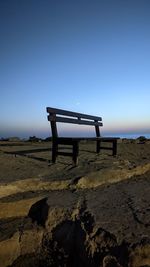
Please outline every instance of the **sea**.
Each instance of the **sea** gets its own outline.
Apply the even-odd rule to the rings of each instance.
[[[143,136],[147,138],[148,139],[150,139],[150,134],[144,133],[133,133],[135,134],[127,133],[114,133],[116,134],[112,133],[108,133],[103,135],[106,136],[123,138],[132,139],[136,139],[140,137],[141,136]]]

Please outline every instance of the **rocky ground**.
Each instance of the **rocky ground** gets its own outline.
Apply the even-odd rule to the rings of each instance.
[[[139,267],[150,266],[150,151],[150,142],[140,143],[130,140],[119,140],[117,157],[112,157],[108,152],[104,151],[99,155],[95,154],[95,144],[83,142],[80,147],[79,164],[76,168],[72,166],[71,158],[59,157],[56,164],[52,164],[50,155],[51,143],[5,142],[0,142],[0,267],[34,267],[61,266],[72,267],[83,266],[102,267],[127,266]]]

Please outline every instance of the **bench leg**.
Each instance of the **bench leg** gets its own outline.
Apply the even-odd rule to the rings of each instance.
[[[74,142],[73,145],[73,155],[72,159],[75,166],[77,166],[78,162],[79,146],[79,143],[78,142]]]
[[[113,143],[113,156],[116,156],[117,152],[117,140],[114,140]]]
[[[55,142],[53,142],[52,147],[52,163],[55,163],[56,161],[57,154],[58,150],[58,144]]]
[[[104,141],[99,141],[99,139],[96,143],[96,152],[99,153],[101,149],[112,150],[112,155],[115,156],[116,156],[117,152],[117,140],[113,140],[105,141],[103,142],[107,142],[113,145],[111,146],[113,147],[107,147],[101,146],[101,142],[102,142]]]
[[[100,151],[100,147],[101,143],[102,142],[98,141],[96,143],[96,153],[99,153]]]

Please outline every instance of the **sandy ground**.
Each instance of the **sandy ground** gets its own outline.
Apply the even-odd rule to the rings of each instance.
[[[95,153],[95,143],[82,142],[80,146],[79,163],[77,167],[73,167],[71,158],[59,156],[56,164],[51,164],[51,143],[5,142],[0,142],[0,257],[2,264],[0,267],[5,267],[12,263],[20,254],[20,252],[13,252],[10,256],[10,261],[5,260],[6,256],[4,252],[8,248],[18,240],[18,232],[29,212],[33,204],[44,198],[51,198],[51,206],[53,205],[59,209],[61,202],[72,201],[72,195],[76,196],[75,203],[82,198],[86,199],[88,209],[95,218],[95,225],[99,225],[115,235],[120,241],[124,239],[133,244],[139,242],[139,236],[144,236],[149,237],[150,223],[150,210],[148,204],[150,200],[150,143],[140,144],[126,140],[122,143],[120,139],[118,146],[118,152],[116,157],[112,157],[109,152],[103,151],[99,155]],[[150,264],[150,259],[146,260],[146,264]],[[129,223],[122,223],[127,220]],[[32,229],[31,225],[27,228]],[[135,266],[141,266],[136,263]],[[136,225],[140,225],[139,229]],[[124,214],[126,211],[127,217]],[[116,231],[115,221],[117,226]]]

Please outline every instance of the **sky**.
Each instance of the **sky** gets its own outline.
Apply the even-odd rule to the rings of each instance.
[[[50,128],[47,120],[46,107],[53,107],[103,117],[102,134],[114,135],[118,136],[127,134],[140,135],[150,135],[150,73],[150,0],[144,0],[19,0],[0,0],[0,118],[0,137],[18,136],[24,138],[35,135],[39,137],[46,137],[50,135]],[[59,126],[60,134],[77,131],[76,127],[69,128],[64,124]],[[88,131],[82,128],[81,132]]]

